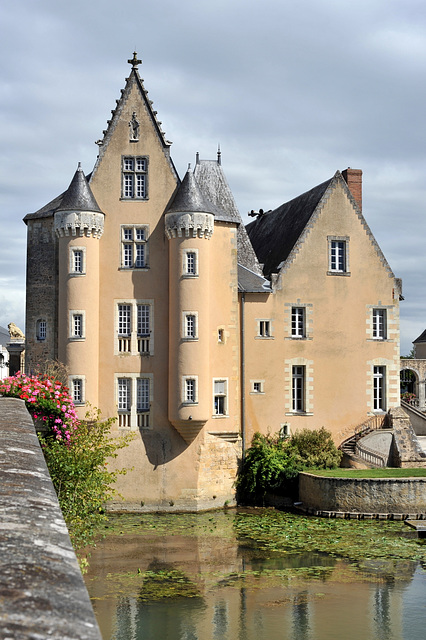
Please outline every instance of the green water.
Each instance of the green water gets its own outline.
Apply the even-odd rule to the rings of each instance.
[[[401,523],[324,520],[266,510],[232,510],[211,514],[115,516],[106,530],[107,535],[92,552],[86,582],[104,640],[318,640],[421,640],[426,635],[426,551],[414,532]]]

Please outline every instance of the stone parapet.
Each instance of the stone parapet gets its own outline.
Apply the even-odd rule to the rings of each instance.
[[[304,473],[300,473],[299,478],[299,499],[305,509],[310,510],[344,513],[395,514],[426,514],[426,477],[398,478],[334,478]]]
[[[400,406],[389,410],[392,418],[393,434],[392,456],[394,467],[411,468],[426,467],[426,455],[423,451],[416,436],[409,417],[405,411]]]
[[[28,640],[38,638],[50,638],[60,640],[102,640],[90,601],[36,434],[32,420],[21,399],[0,397],[0,549],[1,637]]]

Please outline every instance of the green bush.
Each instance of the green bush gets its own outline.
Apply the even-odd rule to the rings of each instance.
[[[98,527],[106,517],[104,510],[105,505],[116,493],[113,485],[118,475],[126,473],[126,469],[112,470],[109,465],[109,461],[117,457],[117,451],[127,446],[133,435],[128,435],[115,440],[111,436],[110,431],[114,419],[101,421],[97,411],[94,416],[80,422],[67,445],[51,436],[46,437],[39,434],[39,438],[52,481],[56,491],[61,509],[68,528],[73,545],[77,552],[92,541]]]
[[[310,468],[321,469],[338,467],[341,459],[341,453],[334,444],[330,433],[325,428],[314,431],[305,429],[287,438],[256,433],[242,463],[236,480],[237,500],[240,504],[263,505],[266,493],[293,496],[297,490],[297,478],[299,472]]]

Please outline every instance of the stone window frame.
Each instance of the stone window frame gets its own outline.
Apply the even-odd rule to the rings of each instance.
[[[119,420],[118,428],[127,428],[133,430],[141,429],[150,431],[153,427],[154,414],[153,416],[154,373],[145,373],[127,372],[125,373],[114,373],[114,380],[116,410]],[[138,411],[138,380],[148,379],[149,408],[148,411]],[[127,409],[119,408],[120,394],[120,381],[126,380],[127,390]],[[139,418],[142,414],[146,419]]]
[[[121,200],[126,201],[147,201],[149,198],[149,192],[148,190],[149,182],[148,178],[149,174],[149,156],[143,155],[134,155],[126,154],[121,156]],[[144,178],[143,196],[138,194],[137,193],[138,188],[137,183],[139,176]],[[138,162],[144,163],[144,167],[137,167]],[[129,185],[131,185],[131,193],[129,190]],[[132,162],[132,166],[128,164]]]
[[[69,339],[73,341],[84,341],[86,336],[86,325],[85,310],[69,310]],[[76,317],[81,317],[81,333],[79,336],[75,332],[75,323]]]
[[[199,252],[198,248],[187,248],[182,251],[182,277],[190,279],[193,278],[198,278],[199,274]],[[194,262],[193,271],[190,271],[189,258],[190,254],[194,256],[193,264]]]
[[[79,277],[86,275],[86,247],[82,246],[71,246],[69,249],[69,275]],[[76,252],[81,253],[81,270],[76,270]]]
[[[149,224],[133,224],[129,223],[120,225],[120,265],[119,269],[125,271],[145,271],[149,270],[149,243],[150,231]],[[144,250],[143,263],[138,265],[137,257],[138,247],[143,247]],[[143,231],[143,238],[138,238],[138,231]],[[129,250],[131,254],[131,258],[129,260]],[[130,231],[130,237],[127,236]]]
[[[86,402],[85,394],[86,388],[85,390],[86,384],[86,379],[85,375],[76,374],[68,376],[68,386],[71,392],[71,396],[73,400],[74,405],[79,406],[84,406]],[[76,400],[76,396],[75,392],[76,390],[75,383],[77,382],[81,383],[81,400]]]
[[[328,268],[327,275],[338,276],[350,276],[349,247],[349,243],[350,239],[349,236],[327,236],[328,256]],[[335,254],[335,247],[333,247],[333,243],[338,243],[343,245],[344,252],[343,259],[343,269],[333,268],[333,263],[334,265],[336,259]]]

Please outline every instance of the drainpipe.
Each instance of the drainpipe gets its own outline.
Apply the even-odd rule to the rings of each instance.
[[[245,455],[245,387],[245,325],[244,327],[245,319],[245,294],[243,291],[241,301],[241,426],[242,448],[242,458],[244,461]]]

